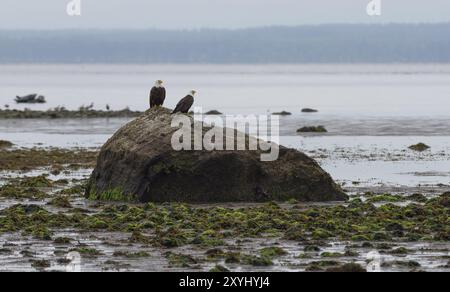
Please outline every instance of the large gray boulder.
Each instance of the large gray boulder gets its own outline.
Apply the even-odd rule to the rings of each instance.
[[[313,160],[299,151],[280,147],[279,159],[273,162],[261,162],[260,151],[174,151],[171,145],[172,134],[179,129],[171,127],[172,116],[169,110],[162,108],[153,108],[120,129],[101,149],[96,167],[92,174],[86,193],[92,198],[103,199],[110,197],[121,198],[121,194],[126,198],[134,198],[141,202],[168,202],[172,201],[194,203],[233,202],[251,202],[275,200],[281,201],[294,198],[301,201],[335,201],[348,199],[347,197],[326,172]]]

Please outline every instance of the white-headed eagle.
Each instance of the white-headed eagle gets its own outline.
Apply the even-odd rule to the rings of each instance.
[[[174,113],[172,114],[180,112],[183,113],[188,113],[194,102],[194,97],[196,93],[196,91],[195,90],[191,90],[188,95],[182,99],[180,101],[172,113]]]
[[[150,94],[150,108],[152,108],[156,106],[162,106],[164,103],[166,96],[166,91],[164,87],[163,86],[163,81],[158,79],[155,83],[154,87],[151,89]]]

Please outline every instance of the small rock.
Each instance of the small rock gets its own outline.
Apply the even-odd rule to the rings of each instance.
[[[216,273],[225,272],[230,272],[230,270],[220,265],[216,265],[215,267],[210,270],[210,272]]]
[[[274,115],[283,116],[287,116],[292,115],[292,113],[285,111],[281,111],[283,112],[278,112],[271,114]]]
[[[11,148],[13,145],[14,144],[8,141],[0,140],[0,149],[2,149]]]
[[[207,112],[206,111],[205,115],[222,115],[224,114],[216,110],[212,110]]]
[[[317,113],[318,111],[319,110],[308,108],[304,108],[303,110],[302,108],[302,113]]]
[[[324,126],[306,126],[308,127],[304,127],[297,130],[297,132],[302,133],[324,133],[328,132]]]
[[[423,143],[419,143],[415,145],[410,145],[412,146],[408,147],[409,149],[414,151],[421,152],[425,151],[431,148],[431,147]]]
[[[31,104],[38,103],[46,103],[45,97],[41,95],[38,96],[37,94],[32,94],[25,96],[21,97],[17,96],[15,100],[17,104],[18,103],[27,103]]]
[[[368,271],[361,266],[361,265],[354,263],[350,263],[337,267],[330,268],[325,272],[344,273],[363,273]]]
[[[177,151],[172,149],[172,136],[178,130],[171,126],[171,112],[164,108],[154,108],[124,126],[101,148],[97,165],[86,188],[86,196],[95,199],[102,198],[106,195],[120,191],[120,199],[136,199],[141,202],[186,202],[190,203],[253,202],[276,200],[284,200],[288,197],[302,201],[339,201],[346,200],[347,196],[324,170],[312,159],[295,149],[290,149],[280,146],[279,159],[269,163],[261,161],[261,151]],[[196,122],[190,116],[191,124]]]

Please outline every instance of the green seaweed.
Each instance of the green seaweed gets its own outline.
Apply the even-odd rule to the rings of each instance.
[[[97,200],[101,201],[122,202],[135,202],[136,200],[135,196],[129,195],[124,193],[123,189],[119,187],[115,188],[111,188],[106,191],[99,194],[98,195],[95,191],[91,191],[88,197],[88,199],[93,201]]]
[[[271,258],[273,258],[283,256],[288,254],[285,250],[279,247],[268,247],[260,250],[259,252],[262,257]]]
[[[59,196],[54,198],[49,202],[49,205],[51,205],[62,208],[72,208],[72,206],[68,197],[63,196]]]
[[[50,261],[46,260],[31,260],[31,266],[36,269],[39,270],[40,270],[52,267]]]
[[[190,267],[199,263],[198,262],[193,256],[187,255],[176,253],[168,252],[164,255],[168,261],[170,266],[175,267]]]

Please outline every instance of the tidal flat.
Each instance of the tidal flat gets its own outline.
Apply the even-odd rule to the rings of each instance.
[[[0,77],[4,84],[0,98],[0,139],[14,144],[0,143],[0,187],[0,269],[11,271],[74,271],[79,266],[82,271],[323,271],[328,270],[449,271],[449,213],[444,201],[450,189],[450,120],[447,107],[450,90],[450,65],[372,65],[205,65],[13,65],[0,66]],[[161,78],[162,73],[170,91],[166,106],[173,108],[178,100],[194,85],[200,92],[195,104],[204,108],[204,112],[215,109],[225,114],[262,114],[287,111],[292,114],[279,116],[281,144],[301,151],[314,158],[343,188],[351,197],[350,202],[309,204],[294,201],[253,204],[188,205],[179,204],[139,205],[128,203],[89,201],[84,196],[84,186],[92,170],[99,148],[122,126],[148,107],[148,91],[153,79]],[[47,104],[14,104],[14,97],[37,91],[46,95]],[[328,133],[296,133],[301,127],[324,125]],[[409,147],[420,142],[431,147],[423,152],[412,151]],[[317,109],[312,113],[300,112],[305,108]]]
[[[397,192],[379,192],[379,186],[355,182],[341,185],[351,194],[351,199],[344,203],[305,203],[296,201],[238,204],[193,205],[176,203],[154,204],[140,204],[89,200],[85,196],[85,185],[95,163],[97,150],[93,147],[85,148],[55,148],[37,147],[29,148],[10,145],[1,151],[0,160],[2,175],[0,182],[0,271],[72,271],[75,261],[82,271],[344,271],[370,270],[393,271],[448,271],[450,267],[450,238],[449,205],[450,195],[444,185],[435,185],[432,192],[416,193],[409,186],[399,187]],[[349,151],[346,158],[353,161],[357,158],[361,161],[362,154]],[[319,162],[326,163],[328,156],[321,154],[316,157]],[[405,152],[404,160],[413,153]],[[25,168],[24,161],[33,161]]]

